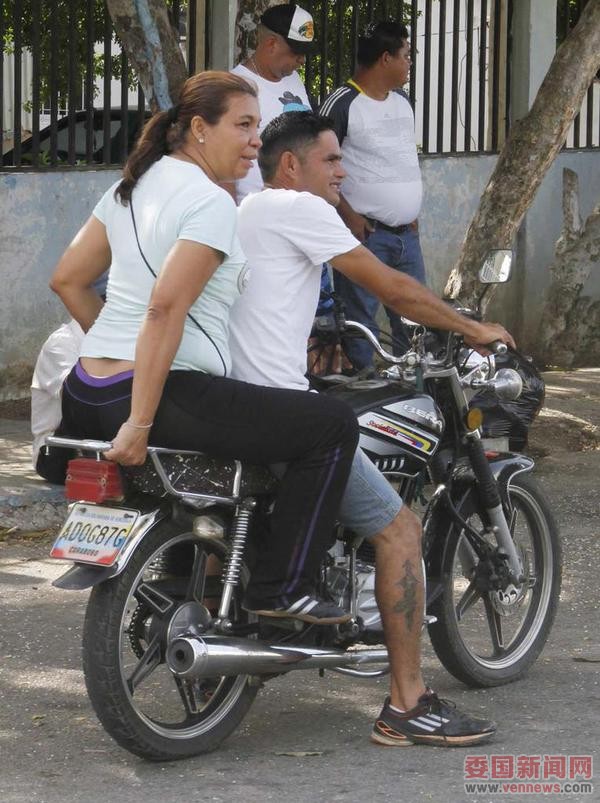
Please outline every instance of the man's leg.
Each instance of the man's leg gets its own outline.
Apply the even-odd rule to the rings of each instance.
[[[405,273],[425,285],[426,281],[424,262],[421,250],[418,229],[410,230],[398,235],[391,235],[393,242],[389,240],[389,259],[388,264],[392,267]],[[387,316],[390,322],[391,333],[394,339],[393,353],[398,356],[406,352],[410,346],[409,332],[403,323],[400,315],[386,307]]]

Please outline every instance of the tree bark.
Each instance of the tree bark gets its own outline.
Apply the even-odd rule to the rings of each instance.
[[[271,6],[280,4],[283,0],[239,0],[238,5],[238,11],[236,19],[236,40],[234,58],[236,64],[244,60],[256,50],[256,33],[260,16]]]
[[[556,245],[555,258],[550,270],[552,279],[545,302],[543,338],[538,358],[547,365],[557,365],[567,369],[575,366],[595,364],[600,357],[600,305],[581,295],[584,286],[594,268],[598,269],[600,262],[600,202],[583,225],[579,212],[578,177],[572,170],[564,169],[563,174],[563,231]]]
[[[469,307],[478,297],[477,273],[489,248],[511,248],[519,226],[543,178],[563,144],[570,125],[581,105],[584,96],[600,64],[600,0],[589,0],[582,13],[578,23],[558,49],[530,111],[512,126],[493,173],[484,192],[478,209],[469,227],[458,263],[452,271],[445,288],[445,294],[454,298],[460,297],[461,301]],[[486,299],[489,303],[491,292]]]
[[[164,0],[107,0],[107,5],[117,34],[128,56],[132,61],[145,96],[153,112],[168,109],[176,103],[183,83],[187,77],[187,68],[179,44],[177,35],[170,22]]]

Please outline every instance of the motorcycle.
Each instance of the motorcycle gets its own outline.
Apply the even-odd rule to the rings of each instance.
[[[267,468],[214,459],[203,454],[150,447],[145,466],[121,468],[101,458],[110,443],[51,436],[48,445],[77,450],[82,456],[70,461],[65,492],[73,504],[50,555],[75,564],[53,584],[64,589],[91,588],[83,629],[83,669],[89,697],[103,727],[124,748],[149,760],[179,759],[214,750],[239,725],[264,682],[293,670],[328,669],[352,677],[379,677],[389,672],[381,620],[375,600],[374,549],[341,526],[322,566],[320,591],[353,614],[350,622],[335,626],[313,626],[295,620],[256,618],[241,605],[256,542],[267,517],[278,482]],[[444,342],[423,327],[416,327],[411,351],[399,358],[386,352],[368,329],[349,321],[345,325],[368,338],[388,366],[376,379],[333,381],[328,390],[353,406],[360,424],[360,444],[409,505],[423,507],[423,552],[427,588],[424,621],[439,660],[455,677],[472,687],[490,687],[514,681],[527,671],[542,650],[554,621],[561,583],[561,551],[558,531],[543,493],[529,475],[534,461],[522,454],[497,451],[481,437],[481,413],[469,400],[482,389],[507,399],[519,396],[520,378],[514,369],[495,369],[493,357],[470,364],[460,336],[446,333]],[[479,274],[483,281],[505,280],[507,253],[495,252]]]

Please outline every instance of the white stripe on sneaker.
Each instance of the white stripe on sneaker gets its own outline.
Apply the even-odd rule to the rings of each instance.
[[[416,727],[429,732],[433,732],[439,728],[439,724],[432,727],[431,724],[426,721],[421,717],[415,719],[410,719],[409,723]]]
[[[308,596],[304,596],[284,610],[291,613],[299,610],[303,608],[303,606],[307,603],[312,599]]]
[[[422,715],[419,719],[424,722],[438,727],[443,724],[449,722],[449,719],[440,717],[441,716],[430,714]]]

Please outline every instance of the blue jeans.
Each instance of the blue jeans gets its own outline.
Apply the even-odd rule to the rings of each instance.
[[[369,235],[364,244],[373,254],[390,267],[408,274],[425,285],[425,272],[418,231],[410,229],[400,234],[396,234],[379,229]],[[335,290],[345,303],[345,315],[348,320],[355,320],[365,325],[378,337],[379,329],[375,319],[380,302],[376,297],[338,272],[334,271]],[[359,369],[373,366],[373,349],[364,338],[348,337],[344,342],[344,349],[355,367]],[[409,348],[410,340],[399,315],[387,307],[385,307],[394,340],[393,353],[400,356]]]
[[[403,504],[402,500],[387,480],[361,449],[358,446],[353,460],[349,478],[342,500],[338,516],[342,525],[349,528],[357,535],[369,538],[378,534],[396,518]]]

